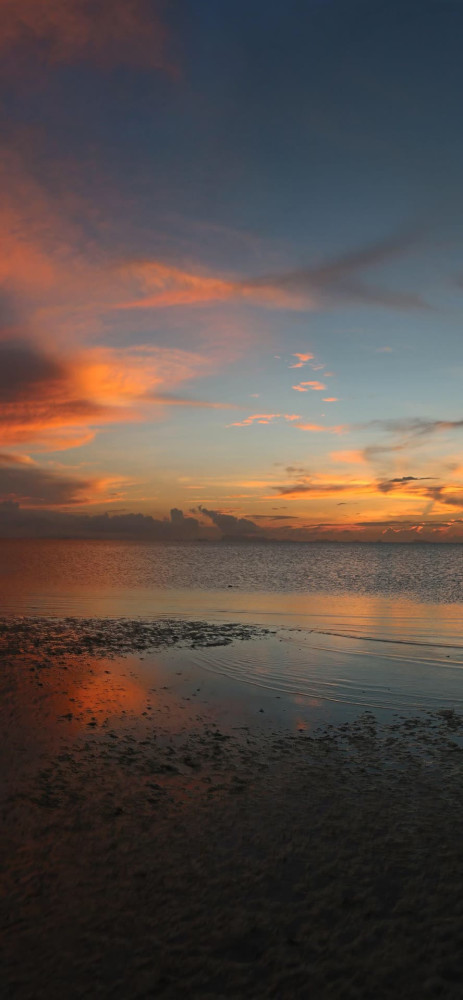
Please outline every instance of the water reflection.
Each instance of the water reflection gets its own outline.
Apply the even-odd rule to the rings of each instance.
[[[72,714],[72,725],[77,724],[73,708],[66,708],[66,697],[77,699],[83,720],[98,704],[98,720],[125,712],[142,717],[151,679],[166,671],[165,689],[187,668],[213,678],[228,706],[254,697],[291,700],[300,697],[316,714],[321,704],[405,710],[463,703],[463,640],[461,634],[461,603],[446,603],[441,596],[459,593],[463,548],[446,546],[440,552],[402,553],[357,547],[303,548],[269,547],[265,572],[262,551],[236,552],[226,547],[167,547],[88,542],[1,543],[0,598],[2,614],[113,621],[120,620],[201,620],[218,625],[233,622],[269,627],[277,634],[221,648],[191,650],[182,654],[150,655],[144,663],[132,664],[130,676],[111,662],[108,675],[98,659],[84,678],[74,669],[75,693],[55,697],[57,714]],[[438,579],[447,581],[437,601],[418,600],[419,587],[429,596],[423,571],[433,565]],[[332,593],[317,590],[324,558]],[[197,694],[179,693],[182,718]],[[405,592],[405,565],[408,561],[414,582],[409,592]],[[367,592],[361,592],[360,567],[365,568]],[[239,586],[224,587],[226,572]],[[194,581],[191,586],[173,586],[182,579]],[[335,593],[339,573],[345,590]],[[44,692],[45,672],[36,693]],[[350,579],[352,591],[345,589]]]
[[[128,745],[148,737],[165,743],[180,740],[200,727],[217,725],[231,733],[244,727],[270,734],[282,730],[302,733],[315,730],[320,724],[352,720],[369,708],[382,718],[394,711],[416,714],[417,709],[455,708],[463,712],[463,647],[456,647],[451,656],[447,647],[400,644],[399,654],[395,642],[368,641],[352,636],[323,636],[308,630],[285,626],[268,635],[213,648],[173,648],[109,658],[104,655],[45,655],[21,652],[6,659],[0,682],[3,708],[3,756],[13,775],[20,755],[36,761],[48,747],[66,749],[69,740],[82,740],[82,746],[120,738]]]

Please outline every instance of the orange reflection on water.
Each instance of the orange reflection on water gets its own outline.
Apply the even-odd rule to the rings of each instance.
[[[95,715],[103,714],[111,718],[128,712],[138,714],[143,711],[146,705],[147,697],[146,691],[140,683],[133,678],[119,673],[114,674],[106,669],[98,661],[94,661],[90,672],[74,690],[74,699],[81,712],[91,712]]]

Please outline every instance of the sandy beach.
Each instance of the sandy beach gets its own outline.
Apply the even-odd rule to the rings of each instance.
[[[200,622],[116,622],[4,620],[0,628],[2,708],[2,964],[7,996],[24,1000],[57,998],[298,997],[326,998],[461,996],[463,932],[462,869],[463,781],[461,763],[463,719],[451,710],[378,720],[371,712],[337,725],[287,727],[256,695],[230,695],[231,709],[225,718],[206,694],[205,677],[187,667],[192,647],[263,639],[262,630],[238,624],[210,625]],[[168,684],[169,661],[147,687],[142,671],[145,655],[174,647],[185,657],[185,675]]]

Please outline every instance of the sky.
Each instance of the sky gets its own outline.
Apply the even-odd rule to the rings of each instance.
[[[165,0],[0,0],[0,534],[186,539],[221,537],[365,541],[463,541],[463,207],[461,189],[463,138],[461,123],[463,3],[457,0]]]

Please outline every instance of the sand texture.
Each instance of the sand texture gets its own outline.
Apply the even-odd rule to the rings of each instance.
[[[341,726],[296,733],[239,725],[225,729],[195,706],[177,728],[160,695],[147,694],[146,704],[123,710],[86,704],[89,676],[117,691],[112,643],[90,643],[86,626],[45,624],[37,632],[25,622],[2,629],[2,769],[4,776],[2,810],[2,969],[8,998],[51,1000],[65,998],[281,998],[460,997],[463,971],[463,779],[461,765],[462,718],[449,711],[380,723],[369,713]],[[196,642],[184,622],[181,641]]]

